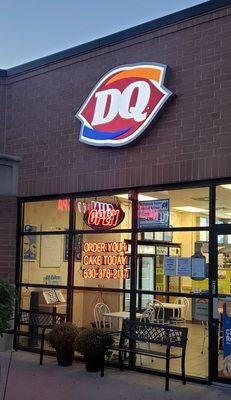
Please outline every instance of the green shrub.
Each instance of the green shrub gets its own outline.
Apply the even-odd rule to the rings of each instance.
[[[78,334],[78,330],[77,326],[71,323],[67,322],[68,323],[63,323],[55,325],[53,329],[47,334],[47,339],[50,345],[57,350],[62,349],[73,349],[74,342],[76,337]]]
[[[0,336],[2,336],[3,332],[10,327],[9,322],[10,318],[13,316],[13,312],[15,303],[15,291],[12,285],[11,285],[6,281],[1,278],[0,279]]]
[[[104,335],[110,331],[102,329],[87,328],[87,329],[82,330],[76,338],[74,344],[74,349],[79,353],[84,355],[88,355],[99,354],[102,350],[102,339]],[[106,343],[104,343],[108,346],[112,345],[114,341],[112,335],[108,335],[106,338]]]

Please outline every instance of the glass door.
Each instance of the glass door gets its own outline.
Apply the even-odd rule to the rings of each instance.
[[[218,234],[217,237],[217,291],[217,295],[213,300],[213,338],[216,349],[216,367],[214,373],[214,380],[216,380],[231,384],[231,228],[227,231],[222,230],[223,234]]]
[[[155,269],[156,273],[155,286],[155,290],[162,292],[166,291],[168,286],[167,283],[167,278],[164,273],[164,256],[168,256],[168,247],[166,246],[159,246],[159,244],[156,248],[156,264]],[[156,299],[160,301],[165,301],[165,296],[159,295],[155,295]]]
[[[145,291],[153,291],[154,287],[154,256],[142,256],[144,255],[140,256],[139,269],[138,268],[139,274],[139,289]],[[152,303],[153,299],[153,295],[147,294],[143,293],[145,294],[140,295],[140,300],[139,309],[144,310],[146,309],[149,303]]]

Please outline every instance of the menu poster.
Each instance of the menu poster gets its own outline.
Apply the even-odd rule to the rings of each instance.
[[[164,256],[164,272],[166,276],[176,276],[177,274],[177,258],[175,257],[170,257]]]
[[[181,276],[187,276],[191,277],[191,257],[187,258],[186,258],[183,257],[178,259],[178,275]]]
[[[45,235],[41,237],[41,246],[40,253],[41,251],[40,262],[40,268],[60,268],[61,264],[61,255],[62,243],[62,239],[61,235],[56,235],[52,234],[50,235]]]
[[[205,279],[206,277],[205,259],[204,257],[196,257],[192,256],[191,259],[191,277],[195,279]]]
[[[224,347],[223,345],[224,350],[223,371],[224,375],[230,378],[231,378],[231,303],[227,302],[223,305],[223,329],[224,333],[223,336]]]
[[[140,201],[138,207],[138,222],[139,228],[156,228],[169,227],[169,202],[168,198],[163,200],[156,200],[144,201]]]

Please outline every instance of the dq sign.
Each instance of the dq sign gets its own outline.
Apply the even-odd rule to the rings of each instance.
[[[156,116],[166,101],[172,94],[164,85],[166,66],[161,64],[149,64],[147,63],[122,66],[112,70],[102,77],[90,94],[76,115],[82,123],[81,131],[79,140],[84,143],[96,146],[125,146],[138,138]]]

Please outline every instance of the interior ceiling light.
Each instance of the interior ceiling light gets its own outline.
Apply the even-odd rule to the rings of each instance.
[[[225,185],[220,185],[221,187],[226,189],[231,190],[231,184],[223,184]]]
[[[192,200],[199,201],[203,201],[208,202],[209,201],[209,197],[200,197],[196,198],[192,198]]]
[[[148,200],[146,201],[151,200],[157,200],[157,198],[144,195],[140,194],[138,194],[138,201],[144,201]]]
[[[156,200],[158,199],[153,197],[140,194],[138,194],[138,201],[145,201],[152,200]],[[125,199],[128,199],[128,194],[119,194],[115,196],[121,198]]]
[[[173,209],[180,211],[186,212],[197,213],[204,213],[208,214],[209,212],[208,210],[195,207],[191,206],[184,206],[180,207],[173,207]]]

